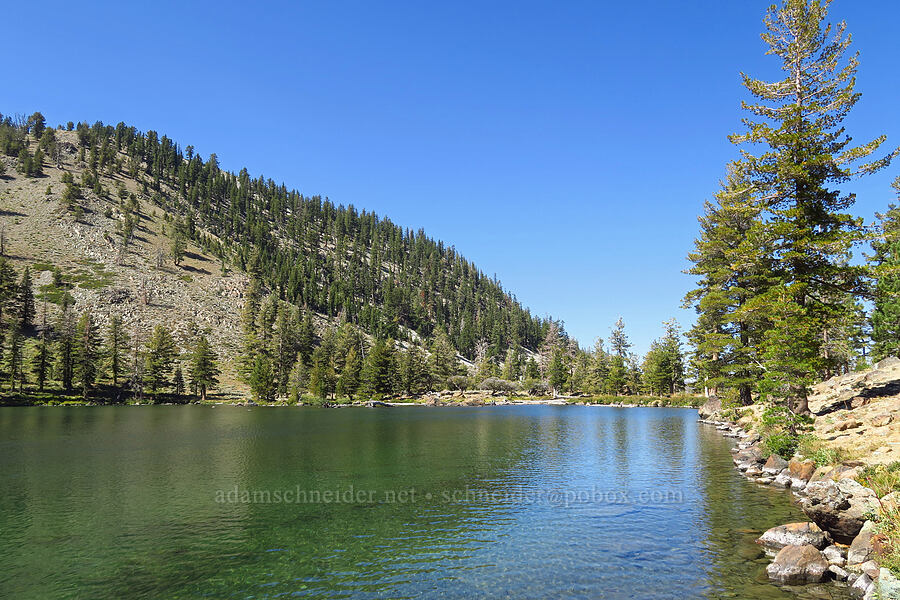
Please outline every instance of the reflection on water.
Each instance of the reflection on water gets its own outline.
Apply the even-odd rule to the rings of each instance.
[[[165,407],[35,408],[0,409],[0,565],[0,597],[145,597],[272,598],[288,595],[366,598],[428,597],[789,598],[794,596],[766,582],[763,558],[753,541],[763,529],[803,517],[787,495],[748,483],[730,468],[729,442],[696,420],[695,410],[536,406],[532,407],[345,409]],[[306,494],[306,503],[241,502],[255,491],[259,498]],[[806,597],[831,597],[834,588],[804,589]]]

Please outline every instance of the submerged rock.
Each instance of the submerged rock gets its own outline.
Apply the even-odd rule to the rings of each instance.
[[[798,522],[774,527],[767,530],[756,542],[771,549],[780,549],[786,546],[795,545],[799,546],[810,545],[819,550],[830,547],[831,539],[828,533],[824,531],[814,523],[808,522]]]
[[[786,546],[779,551],[774,560],[767,568],[767,574],[771,579],[780,583],[792,585],[808,583],[815,583],[823,581],[827,576],[829,565],[821,553],[813,545],[792,545]]]

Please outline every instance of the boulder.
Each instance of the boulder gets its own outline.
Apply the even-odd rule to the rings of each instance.
[[[807,484],[807,480],[801,479],[791,478],[791,483],[790,488],[796,493],[802,492],[805,488]]]
[[[879,505],[879,513],[891,513],[900,511],[900,492],[891,492],[881,498]]]
[[[823,466],[817,468],[814,472],[808,483],[811,483],[824,480],[829,479],[834,469],[834,466]]]
[[[822,582],[825,578],[829,567],[828,563],[819,551],[813,545],[789,545],[780,550],[773,561],[767,568],[767,574],[771,579],[780,583],[791,585]]]
[[[862,426],[862,422],[858,420],[854,419],[850,419],[843,421],[836,424],[833,429],[835,431],[846,431],[846,430],[858,428]]]
[[[714,396],[708,399],[698,410],[698,414],[701,419],[708,419],[719,412],[722,408],[721,400]]]
[[[793,545],[799,546],[806,545],[812,546],[819,550],[832,547],[830,536],[814,523],[806,522],[798,522],[774,527],[768,530],[758,539],[757,543],[772,549],[780,549],[786,546]]]
[[[848,551],[847,558],[847,563],[851,565],[856,565],[864,563],[874,557],[875,553],[872,543],[872,538],[875,533],[875,527],[873,521],[866,521],[858,534],[853,540]]]
[[[878,565],[873,560],[869,560],[861,565],[859,567],[862,573],[866,574],[873,580],[878,578],[880,570]]]
[[[781,488],[788,488],[791,486],[792,482],[789,472],[785,469],[774,478],[772,485]]]
[[[880,414],[872,418],[871,422],[874,427],[883,427],[891,423],[893,419],[892,415],[888,414]]]
[[[798,461],[793,459],[789,461],[788,468],[792,479],[800,479],[805,481],[809,481],[816,470],[815,464],[810,460]]]
[[[846,479],[838,482],[827,480],[818,481],[808,484],[805,489],[805,494],[800,501],[801,507],[810,519],[824,530],[829,532],[836,542],[850,544],[862,528],[868,514],[876,512],[878,505],[877,498],[873,491],[850,479]]]
[[[837,546],[831,545],[823,549],[823,554],[830,564],[840,566],[844,566],[846,563],[846,559],[843,551]]]
[[[871,578],[865,574],[861,574],[853,583],[851,586],[851,593],[858,595],[864,595],[872,582]]]
[[[829,566],[828,570],[832,573],[836,580],[841,581],[845,581],[849,578],[849,573],[845,570],[839,566],[833,564]]]
[[[759,447],[754,445],[738,451],[733,458],[735,464],[741,464],[745,463],[749,464],[762,465],[765,461],[765,457]]]
[[[776,475],[787,468],[790,463],[775,453],[768,457],[768,458],[763,467],[764,472],[774,475]]]

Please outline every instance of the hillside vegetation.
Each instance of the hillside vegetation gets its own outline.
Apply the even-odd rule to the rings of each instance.
[[[33,397],[60,388],[65,394],[108,399],[169,400],[214,389],[219,396],[253,396],[256,400],[377,397],[480,386],[499,392],[674,393],[683,388],[683,362],[676,324],[667,324],[667,337],[654,345],[645,374],[625,335],[623,322],[617,324],[608,354],[600,343],[591,353],[580,349],[556,320],[538,318],[452,247],[366,211],[301,194],[269,179],[221,170],[214,154],[206,159],[153,131],[142,132],[130,126],[79,123],[49,128],[39,112],[29,118],[0,117],[0,213],[3,350],[2,377],[11,398]]]

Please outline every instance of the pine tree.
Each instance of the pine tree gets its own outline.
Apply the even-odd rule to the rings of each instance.
[[[18,325],[22,331],[27,331],[31,328],[35,313],[35,309],[32,280],[30,272],[30,268],[27,265],[23,271],[21,280],[18,287],[19,321]]]
[[[183,373],[182,368],[180,363],[176,363],[174,371],[173,380],[173,386],[174,394],[178,397],[184,396],[185,391],[185,382]]]
[[[283,396],[287,395],[289,375],[297,358],[298,348],[296,324],[297,320],[296,310],[291,310],[287,304],[281,303],[278,309],[277,321],[275,327],[275,365],[278,393]]]
[[[173,366],[178,352],[175,342],[169,329],[162,325],[156,325],[146,348],[145,373],[150,392],[155,396],[170,385]]]
[[[210,344],[206,334],[202,334],[197,337],[190,357],[189,370],[189,375],[192,387],[198,391],[201,403],[206,401],[208,390],[218,383],[217,377],[220,373],[217,364],[217,357]]]
[[[430,373],[430,377],[433,383],[438,388],[443,390],[446,385],[449,377],[456,375],[459,371],[459,364],[457,360],[456,352],[448,336],[444,330],[440,327],[433,337],[430,349],[431,353],[427,362]]]
[[[113,382],[113,386],[118,387],[120,377],[124,371],[126,359],[126,353],[129,346],[129,337],[123,325],[121,317],[117,315],[113,315],[110,319],[103,353]]]
[[[873,243],[874,255],[870,258],[876,280],[874,307],[872,318],[873,358],[878,361],[888,356],[900,356],[900,207],[891,204],[887,212],[879,215],[881,237]],[[900,193],[900,177],[894,183],[895,189]]]
[[[392,340],[377,340],[365,360],[362,375],[363,383],[362,392],[370,397],[381,397],[393,394],[397,380],[395,359]]]
[[[773,314],[769,327],[778,331],[765,333],[764,363],[768,374],[791,374],[786,393],[795,412],[807,412],[808,383],[823,365],[813,357],[820,355],[827,324],[845,313],[848,304],[843,296],[857,296],[865,292],[864,268],[848,262],[852,246],[863,238],[862,221],[844,212],[856,201],[852,194],[843,195],[837,187],[855,177],[867,175],[887,166],[896,153],[867,162],[884,142],[884,136],[855,147],[841,124],[861,95],[854,91],[858,57],[843,58],[851,43],[843,22],[834,27],[825,23],[830,0],[783,0],[782,5],[769,8],[762,37],[769,47],[768,53],[780,58],[785,76],[781,81],[766,82],[743,75],[744,86],[758,101],[743,106],[754,116],[745,120],[747,132],[731,136],[732,142],[751,146],[743,151],[747,180],[763,208],[764,226],[773,240],[773,266],[777,281],[769,291],[749,301],[745,310]],[[773,340],[786,339],[787,325],[799,327],[803,333],[789,341],[795,352],[784,353],[773,347]],[[751,154],[758,146],[763,149],[759,155]]]
[[[695,350],[691,365],[708,394],[717,395],[720,388],[736,390],[740,404],[746,405],[752,402],[751,391],[760,377],[759,361],[756,346],[765,317],[745,309],[748,300],[763,293],[772,285],[771,234],[766,231],[759,218],[761,210],[759,202],[754,199],[744,173],[746,166],[738,162],[729,165],[727,177],[714,203],[706,202],[704,215],[700,217],[701,233],[695,243],[696,250],[687,257],[695,265],[687,272],[698,277],[698,287],[685,296],[685,307],[694,306],[698,315],[695,325],[688,333],[688,338]]]
[[[47,306],[45,301],[42,311],[42,320],[40,332],[31,357],[31,369],[37,383],[39,392],[43,392],[50,370],[52,358],[51,350],[47,338],[48,334],[47,315]]]
[[[563,358],[563,353],[561,348],[558,347],[553,351],[547,371],[549,383],[554,397],[559,394],[566,382],[568,373]]]
[[[262,402],[270,402],[274,400],[277,391],[277,387],[275,383],[272,363],[268,356],[262,354],[258,354],[254,357],[249,377],[249,383],[253,399]]]
[[[426,364],[426,359],[421,350],[417,347],[413,346],[403,353],[401,360],[400,371],[400,376],[402,389],[408,394],[417,395],[424,393],[427,389],[428,383],[428,370]]]
[[[55,328],[56,334],[56,369],[57,377],[66,392],[71,392],[73,388],[74,370],[74,361],[75,331],[74,318],[71,308],[65,305],[60,314]]]
[[[19,391],[23,391],[22,385],[24,374],[22,362],[23,338],[20,330],[16,327],[11,327],[7,333],[5,341],[4,363],[6,373],[8,378],[10,389],[14,393],[19,386]]]
[[[96,336],[90,314],[89,312],[84,312],[78,321],[74,343],[74,376],[81,388],[83,399],[88,399],[96,381],[98,356]]]

